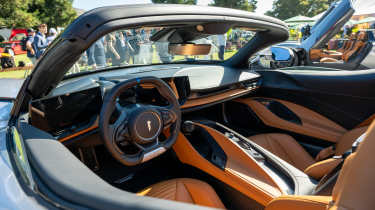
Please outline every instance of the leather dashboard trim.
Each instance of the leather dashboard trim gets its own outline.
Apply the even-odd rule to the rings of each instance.
[[[251,92],[252,91],[256,89],[257,88],[237,88],[239,89],[229,90],[225,92],[210,96],[202,98],[194,99],[187,100],[181,107],[181,109],[191,108],[194,107],[202,105],[204,105],[217,102],[218,101],[224,100],[228,98],[232,98],[238,96],[238,97]]]
[[[268,111],[267,107],[260,102],[253,99],[257,98],[243,98],[239,99],[235,99],[236,102],[242,103],[248,105],[265,124],[271,127],[273,127],[317,138],[336,143],[347,131],[347,130],[334,122],[323,116],[311,110],[304,107],[287,101],[276,99],[269,99],[281,103],[287,107],[299,117],[302,121],[302,125],[287,121],[280,118],[269,110]]]

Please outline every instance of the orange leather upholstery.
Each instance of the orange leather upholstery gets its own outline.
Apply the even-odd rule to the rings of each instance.
[[[360,51],[366,44],[367,40],[367,32],[363,31],[359,33],[357,41],[353,45],[353,47],[349,50],[344,52],[342,58],[344,61],[348,62],[348,61],[355,53]]]
[[[296,104],[287,101],[276,99],[271,99],[281,103],[287,107],[301,119],[302,125],[286,121],[269,111],[265,105],[253,98],[248,98],[244,99],[236,99],[236,101],[248,105],[266,125],[314,137],[319,138],[336,143],[336,151],[331,151],[331,147],[322,150],[315,159],[301,146],[298,143],[293,137],[283,134],[263,134],[247,137],[252,141],[266,149],[297,168],[303,171],[313,164],[334,155],[342,155],[347,151],[358,137],[366,131],[367,127],[361,127],[348,131],[330,120],[308,109]],[[324,163],[315,165],[313,175],[317,175],[318,166],[328,166]],[[321,173],[327,172],[327,167],[323,167]]]
[[[171,200],[188,203],[221,209],[225,209],[225,207],[216,193],[212,187],[206,183],[198,180],[185,178],[180,178],[161,182],[151,186],[136,194],[143,196],[148,196],[162,199]]]
[[[249,106],[259,118],[262,122],[268,126],[290,131],[292,132],[301,134],[325,140],[332,142],[338,142],[343,134],[344,134],[348,131],[341,126],[329,119],[307,108],[297,104],[287,101],[278,99],[268,98],[260,98],[265,100],[260,102],[258,97],[252,98],[241,98],[234,100],[237,102],[242,103]],[[267,106],[270,103],[266,100],[271,100],[279,103],[285,106],[299,117],[301,121],[301,124],[294,123],[287,120],[281,118],[268,109]]]
[[[350,41],[346,45],[345,43],[344,49],[340,52],[342,52],[342,55],[338,56],[334,55],[335,56],[330,56],[329,54],[323,55],[325,54],[322,54],[320,62],[328,63],[329,62],[337,62],[340,60],[344,60],[342,61],[348,62],[350,58],[358,52],[359,52],[365,47],[367,40],[368,42],[368,37],[367,32],[362,31],[358,35],[356,39],[356,36],[352,36]]]
[[[315,210],[325,209],[330,210],[372,210],[375,206],[375,200],[373,196],[373,190],[375,187],[375,182],[373,181],[375,174],[375,167],[373,167],[373,153],[375,150],[375,120],[366,132],[366,135],[356,152],[347,157],[340,172],[339,176],[333,190],[332,196],[282,196],[272,200],[266,207],[266,210],[281,210],[292,209]]]
[[[327,58],[331,58],[335,60],[341,58],[343,54],[340,52],[333,51],[329,51],[321,49],[311,49],[309,53],[310,55],[310,60],[316,62],[322,62],[323,59]]]
[[[320,161],[328,157],[320,158],[324,155],[322,153],[330,152],[332,147],[326,148],[319,153],[315,159],[292,137],[285,134],[273,133],[263,134],[247,137],[252,141],[266,149],[279,157],[297,168],[303,171],[307,170],[308,167],[314,164],[316,164],[313,169],[313,171],[309,170],[307,174],[312,173],[312,177],[318,177],[327,172],[327,168],[328,166],[326,162],[321,163]],[[344,134],[336,144],[336,150],[333,152],[332,150],[332,155],[341,155],[345,153],[349,149],[350,149],[354,141],[367,130],[367,126],[359,128],[356,128]],[[319,173],[319,167],[322,167]]]
[[[272,199],[282,195],[282,191],[277,184],[261,167],[252,157],[239,146],[233,142],[228,140],[225,135],[209,127],[200,124],[200,126],[204,127],[224,151],[227,156],[227,162],[224,171],[211,163],[198,153],[185,136],[181,133],[176,142],[173,148],[177,156],[182,163],[190,165],[199,169],[207,173],[231,187],[256,201],[264,206],[272,200]]]
[[[343,47],[337,50],[338,52],[342,52],[342,53],[350,49],[353,45],[357,39],[357,35],[356,34],[352,34],[349,38],[349,40],[344,43]]]
[[[315,158],[315,161],[321,161],[326,159],[334,155],[335,153],[334,147],[332,146],[325,148],[320,151]]]
[[[375,200],[373,194],[375,186],[374,178],[375,176],[375,167],[373,167],[375,146],[375,120],[366,132],[365,138],[355,153],[351,155],[346,159],[333,191],[332,198],[332,203],[329,209],[331,210],[346,209],[356,209],[367,210],[374,209],[375,205]]]
[[[329,173],[339,165],[342,161],[342,159],[338,159],[330,158],[329,159],[321,161],[311,165],[304,170],[305,173],[310,176],[316,179],[317,180],[321,179],[323,176]]]
[[[288,135],[284,134],[272,133],[274,134],[262,134],[250,137],[248,138],[252,141],[266,149],[279,157],[297,168],[303,171],[305,169],[309,166],[315,163],[314,159],[312,158],[294,138]]]
[[[330,196],[281,196],[273,200],[266,206],[266,210],[326,210],[328,205],[332,199],[332,197]]]
[[[351,130],[343,135],[339,141],[336,145],[335,155],[341,155],[345,153],[348,149],[350,149],[355,140],[359,137],[364,133],[365,133],[368,128],[368,126],[363,126],[365,127],[356,128]]]

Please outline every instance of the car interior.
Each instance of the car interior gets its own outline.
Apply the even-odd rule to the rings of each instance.
[[[326,49],[310,49],[310,60],[315,64],[322,64],[329,63],[331,66],[335,64],[337,65],[344,64],[359,64],[370,52],[372,48],[372,43],[369,39],[369,33],[373,33],[368,31],[361,31],[356,34],[352,34],[347,40],[336,40],[332,42],[327,45]]]
[[[181,24],[146,25],[162,29],[150,38],[154,41],[166,40],[173,44],[175,56],[185,60],[183,62],[122,66],[77,73],[68,72],[59,84],[48,77],[44,80],[55,84],[54,88],[40,84],[37,88],[31,79],[25,87],[30,94],[21,96],[30,99],[17,121],[17,128],[12,132],[15,139],[24,139],[10,145],[21,177],[29,175],[22,170],[22,161],[28,160],[33,170],[32,175],[38,186],[38,192],[58,207],[70,208],[121,209],[198,209],[206,207],[230,209],[370,209],[373,202],[370,197],[363,194],[371,191],[372,178],[375,173],[370,155],[375,148],[375,128],[371,123],[374,118],[375,94],[372,90],[375,78],[375,70],[357,71],[256,70],[249,69],[249,56],[267,45],[287,39],[287,28],[273,19],[239,21],[239,17],[220,25],[215,18],[204,23],[191,20]],[[203,50],[201,44],[191,42],[212,35],[224,34],[234,26],[255,33],[237,54],[225,61],[197,62],[201,57],[191,53]],[[71,54],[59,57],[57,51],[49,50],[37,67],[52,67],[47,59],[73,59],[80,62],[73,46],[82,47],[84,39],[63,39],[64,35],[54,43],[56,48],[63,46],[70,50]],[[70,35],[75,27],[87,26],[81,33],[86,33],[94,25],[82,24],[84,17],[75,22],[65,33]],[[99,38],[86,36],[90,44],[77,50],[80,54]],[[108,25],[104,34],[109,34],[121,27]],[[27,150],[27,156],[18,155],[23,145]],[[41,73],[35,72],[32,77],[37,78]],[[185,7],[175,7],[184,13]],[[232,12],[223,9],[223,15]],[[132,28],[130,22],[128,27],[120,30]],[[160,10],[167,9],[161,5]],[[97,15],[93,12],[87,15]]]

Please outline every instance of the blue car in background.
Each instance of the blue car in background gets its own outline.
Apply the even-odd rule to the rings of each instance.
[[[373,30],[360,30],[358,33],[346,38],[332,41],[333,47],[329,46],[329,41],[337,34],[341,31],[344,26],[351,18],[355,12],[352,0],[341,0],[332,4],[311,29],[311,34],[304,40],[300,42],[294,41],[288,41],[267,49],[260,53],[258,57],[254,57],[252,63],[253,68],[263,68],[274,69],[283,68],[292,69],[297,66],[300,69],[304,67],[307,69],[328,70],[336,69],[340,70],[356,70],[371,69],[375,68],[375,54]],[[283,54],[282,56],[278,54]]]

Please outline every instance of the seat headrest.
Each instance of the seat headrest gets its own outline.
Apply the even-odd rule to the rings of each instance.
[[[365,31],[361,31],[358,35],[357,40],[362,41],[367,41],[368,39],[368,33]]]

